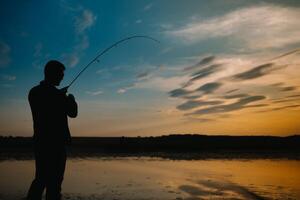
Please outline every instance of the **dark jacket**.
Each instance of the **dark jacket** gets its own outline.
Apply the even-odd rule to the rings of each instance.
[[[55,144],[59,145],[63,145],[71,141],[71,137],[68,125],[68,121],[67,116],[74,118],[77,116],[77,104],[74,99],[67,96],[54,86],[49,84],[45,81],[41,81],[40,84],[32,88],[29,93],[28,98],[32,112],[34,133],[33,137],[35,142],[41,144],[48,144],[52,145]]]

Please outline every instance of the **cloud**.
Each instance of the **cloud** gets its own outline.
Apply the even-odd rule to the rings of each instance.
[[[165,33],[169,36],[181,39],[188,44],[195,43],[212,38],[216,38],[227,37],[233,40],[237,39],[242,44],[251,49],[280,47],[300,42],[300,37],[299,39],[300,31],[299,21],[300,15],[300,7],[282,7],[278,5],[266,4],[259,6],[254,6],[238,9],[221,16],[218,16],[207,19],[194,20],[191,22],[186,22],[184,26],[171,30],[166,30]]]
[[[224,105],[216,106],[211,107],[198,110],[192,113],[186,114],[189,115],[202,115],[220,113],[224,113],[239,110],[250,107],[261,107],[266,106],[265,104],[255,105],[251,105],[247,106],[248,104],[265,99],[267,97],[259,95],[257,96],[251,96],[239,99],[238,101],[233,103]]]
[[[215,56],[207,56],[209,57],[204,57],[201,61],[194,65],[190,66],[184,68],[183,71],[187,71],[195,69],[203,66],[204,65],[211,63],[215,58]]]
[[[271,105],[276,102],[268,102],[271,104],[264,104],[248,105],[247,98],[251,100],[253,96],[264,99],[267,95],[270,99],[277,98],[290,92],[296,92],[300,83],[298,78],[294,75],[294,79],[290,78],[289,74],[299,74],[299,68],[293,67],[293,63],[299,63],[299,59],[296,55],[296,51],[289,51],[286,53],[281,53],[281,58],[268,63],[264,63],[279,52],[277,51],[272,52],[247,54],[211,56],[207,56],[195,65],[186,65],[190,71],[178,71],[177,74],[187,75],[189,80],[176,89],[168,93],[170,97],[176,97],[186,101],[179,105],[177,103],[177,109],[183,111],[197,108],[203,105],[197,101],[207,101],[213,99],[217,103],[225,101],[224,105],[219,104],[213,105],[205,105],[205,107],[198,112],[202,114],[206,112],[211,113],[219,113],[253,107],[263,107]],[[274,71],[281,69],[280,73],[273,73]],[[188,69],[181,65],[180,69]],[[191,59],[197,59],[197,56]]]
[[[293,99],[288,98],[287,99],[275,100],[271,102],[274,103],[279,103],[294,102],[299,102],[299,98],[291,98]]]
[[[276,111],[287,109],[292,108],[296,108],[300,107],[300,105],[288,105],[286,106],[278,107],[266,110],[257,111],[257,113],[262,113]]]
[[[291,108],[295,108],[300,107],[300,105],[290,105],[286,106],[275,108],[268,111],[274,111],[286,109]]]
[[[300,97],[300,94],[296,94],[298,95],[291,95],[287,96],[287,98],[291,98]]]
[[[46,63],[50,56],[50,54],[48,53],[44,53],[43,51],[44,47],[43,43],[39,42],[35,44],[34,49],[33,57],[34,57],[32,64],[33,67],[38,69],[42,69],[44,64]]]
[[[192,122],[190,121],[195,122],[206,123],[216,121],[215,117],[214,119],[208,118],[203,118],[191,117],[190,115],[187,119],[188,122]]]
[[[79,60],[79,55],[78,57],[77,53],[72,53],[70,54],[63,54],[62,56],[63,62],[64,62],[66,66],[70,67],[74,67],[78,64]]]
[[[211,65],[200,70],[196,72],[191,75],[194,78],[192,78],[183,86],[185,87],[190,86],[194,81],[199,80],[203,78],[207,77],[219,71],[220,71],[222,64],[214,64],[212,65]]]
[[[42,55],[43,44],[41,43],[37,43],[34,48],[35,52],[34,50],[34,57],[41,57]]]
[[[86,93],[90,95],[95,96],[102,94],[103,94],[103,91],[99,90],[100,91],[96,91],[90,92],[92,91],[86,91]]]
[[[89,46],[89,39],[87,35],[81,35],[80,40],[75,46],[74,49],[77,51],[82,51],[88,48]]]
[[[0,76],[2,80],[8,81],[12,81],[16,80],[16,76],[10,75],[2,75]]]
[[[179,97],[187,95],[191,93],[192,93],[192,91],[184,90],[186,89],[178,88],[180,89],[176,89],[169,92],[169,95],[172,97]]]
[[[187,99],[191,100],[200,98],[202,95],[190,95],[188,96],[183,96],[184,99]]]
[[[300,52],[300,49],[295,49],[293,50],[288,52],[275,57],[271,59],[271,61],[280,59],[284,57],[292,55]]]
[[[138,24],[142,23],[142,20],[140,19],[138,19],[134,22],[137,24]]]
[[[238,91],[240,89],[234,89],[227,91],[226,94],[232,93]]]
[[[286,86],[288,87],[283,87],[279,90],[284,91],[293,91],[297,89],[297,87],[295,86]]]
[[[144,70],[141,72],[137,72],[140,71],[132,66],[117,66],[113,68],[110,68],[110,70],[124,70],[129,71],[136,74],[133,80],[131,80],[131,84],[123,86],[116,91],[119,93],[124,93],[132,89],[148,89],[161,91],[165,91],[174,88],[174,85],[178,85],[183,79],[186,79],[186,77],[165,77],[161,76],[156,72],[160,72],[165,68],[161,65],[151,65],[145,64],[142,66],[139,65],[139,68],[141,68]]]
[[[81,14],[81,15],[76,17],[75,20],[75,29],[78,34],[82,34],[83,33],[94,24],[97,18],[90,10],[84,9]]]
[[[182,110],[188,110],[199,107],[203,106],[212,105],[217,105],[223,103],[223,101],[205,101],[200,100],[196,101],[188,101],[178,106],[177,105],[177,109]]]
[[[144,6],[144,11],[148,11],[149,10],[153,7],[153,3],[150,3]]]
[[[1,84],[0,83],[1,87],[6,88],[13,88],[15,86],[12,84]]]
[[[3,67],[5,67],[9,65],[11,61],[11,59],[10,55],[11,49],[9,45],[2,41],[0,41],[0,68]]]
[[[147,70],[147,72],[143,72],[137,75],[136,77],[139,79],[141,79],[146,77],[150,74]]]
[[[190,94],[192,94],[196,92],[202,92],[204,94],[208,94],[212,93],[220,87],[221,87],[222,83],[216,82],[210,82],[212,83],[208,83],[201,86],[195,90],[187,90],[183,88],[179,88],[168,92],[171,98],[172,97],[181,97],[189,99],[193,99],[198,98],[202,95],[187,96]]]
[[[223,65],[221,64],[215,64],[211,65],[203,69],[192,74],[191,76],[193,76],[195,80],[205,77],[213,73],[214,73],[219,70],[219,68]]]
[[[275,65],[272,63],[266,63],[253,68],[245,72],[240,73],[233,76],[232,77],[233,79],[238,80],[245,80],[257,78],[261,77],[268,74],[276,69],[280,69],[272,67]]]
[[[222,97],[225,99],[230,99],[241,98],[249,96],[248,94],[237,94],[233,95],[226,95]]]
[[[130,84],[125,87],[118,89],[117,93],[121,94],[125,93],[129,90],[134,88],[136,84],[137,83],[133,83],[131,84]]]
[[[74,5],[74,3],[69,2],[71,1],[65,0],[60,0],[60,6],[65,9],[65,10],[74,12],[75,11],[79,11],[83,9],[84,8],[80,5]]]
[[[200,91],[204,93],[204,94],[208,94],[213,92],[218,89],[218,88],[222,86],[222,83],[218,82],[210,82],[212,83],[208,83],[201,86],[197,89],[196,90],[196,91]]]
[[[126,92],[127,92],[127,88],[120,88],[117,92],[117,93],[122,94]]]
[[[152,78],[151,79],[147,79],[142,81],[136,82],[132,88],[141,89],[148,89],[153,90],[162,91],[166,92],[171,90],[175,87],[178,86],[187,80],[189,78],[186,76],[176,76],[168,77],[156,76],[152,76]]]
[[[160,53],[160,54],[164,54],[168,53],[174,49],[174,47],[165,47],[167,48],[163,48]]]
[[[297,86],[282,86],[285,84],[281,82],[278,83],[273,84],[269,85],[272,86],[276,88],[278,90],[282,92],[284,92],[295,91],[297,88]]]
[[[71,9],[72,12],[80,13],[79,15],[75,17],[75,21],[74,23],[76,38],[77,41],[73,48],[73,49],[72,53],[63,53],[62,56],[63,62],[67,65],[65,66],[74,67],[79,63],[82,52],[83,51],[89,47],[89,39],[87,33],[88,29],[92,27],[95,23],[97,16],[91,11],[82,7],[79,7],[75,9]],[[70,10],[68,7],[65,9]]]
[[[155,76],[156,72],[157,72],[161,71],[164,67],[162,65],[154,66],[145,64],[145,65],[141,67],[144,69],[148,69],[146,70],[145,70],[137,74],[136,77],[139,81],[145,80],[151,77]]]

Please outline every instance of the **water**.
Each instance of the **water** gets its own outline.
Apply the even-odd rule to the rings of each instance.
[[[64,199],[100,199],[111,200],[115,199],[130,200],[162,200],[175,199],[179,200],[218,199],[300,199],[300,160],[294,160],[275,159],[271,160],[262,159],[248,160],[241,160],[237,159],[231,160],[216,159],[208,160],[171,160],[158,158],[138,157],[125,157],[121,158],[105,157],[107,158],[79,159],[68,159],[63,188]],[[31,182],[34,175],[34,162],[31,160],[8,160],[0,162],[0,199],[20,199],[24,197]]]

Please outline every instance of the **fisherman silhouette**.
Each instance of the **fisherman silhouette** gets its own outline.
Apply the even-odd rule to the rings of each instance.
[[[77,104],[73,95],[72,94],[66,95],[67,89],[60,90],[55,87],[59,85],[64,76],[65,66],[61,63],[52,59],[45,66],[44,72],[45,78],[40,84],[32,88],[29,93],[28,98],[30,104],[33,120],[33,125],[34,131],[33,138],[35,162],[35,178],[32,183],[28,192],[27,197],[28,200],[41,200],[44,189],[46,189],[46,200],[61,200],[61,186],[64,174],[66,161],[66,145],[71,144],[71,137],[68,125],[68,116],[74,119],[77,115]]]

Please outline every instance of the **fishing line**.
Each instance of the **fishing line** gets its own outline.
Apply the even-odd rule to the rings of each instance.
[[[124,42],[128,40],[130,40],[136,38],[142,38],[151,40],[155,42],[160,43],[159,41],[149,36],[143,35],[133,35],[135,36],[131,36],[118,41],[113,44],[105,49],[101,52],[83,68],[78,74],[70,83],[69,85],[61,89],[67,91],[68,89],[77,79],[89,66],[95,62],[100,62],[99,59],[99,58],[113,48],[118,46],[119,44]]]

